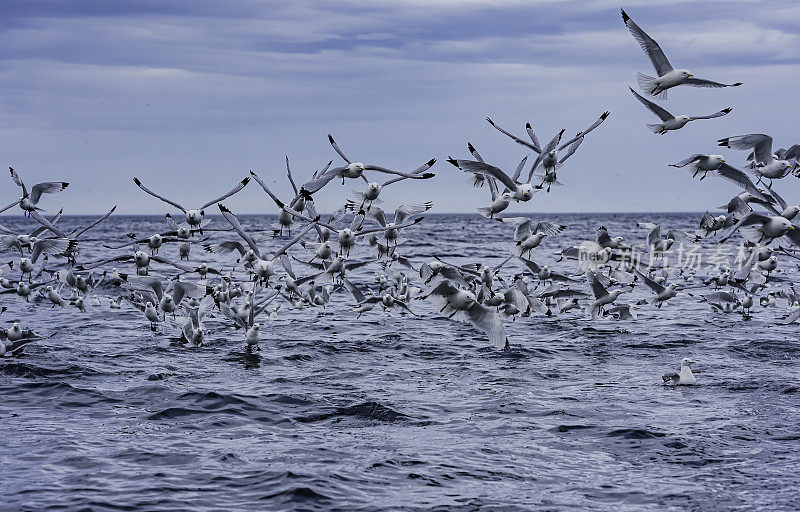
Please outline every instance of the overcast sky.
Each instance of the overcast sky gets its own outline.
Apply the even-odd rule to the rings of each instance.
[[[697,152],[726,154],[730,163],[743,164],[745,154],[715,147],[717,138],[751,132],[771,133],[780,147],[796,143],[796,93],[800,79],[800,3],[795,1],[634,1],[623,4],[630,16],[659,42],[674,66],[689,68],[698,76],[745,85],[726,89],[674,88],[664,106],[673,113],[706,114],[730,105],[734,112],[723,118],[693,123],[679,131],[657,137],[644,126],[658,120],[628,93],[638,71],[652,74],[650,63],[622,23],[617,1],[390,0],[386,1],[211,1],[3,0],[0,4],[2,43],[0,50],[0,156],[28,181],[70,180],[69,189],[42,202],[50,212],[63,204],[67,213],[99,213],[118,203],[120,213],[165,213],[167,207],[136,189],[131,177],[191,208],[228,189],[253,168],[285,196],[290,195],[282,160],[288,155],[300,182],[329,161],[340,162],[326,140],[331,132],[351,159],[409,171],[432,157],[439,157],[434,180],[397,185],[385,191],[387,206],[432,199],[437,212],[470,211],[488,202],[488,190],[471,188],[462,174],[445,161],[447,156],[468,157],[466,142],[471,140],[488,162],[511,171],[526,152],[487,125],[486,116],[522,136],[528,120],[543,140],[563,129],[572,135],[610,109],[610,119],[590,136],[558,174],[565,186],[537,195],[531,203],[512,207],[517,211],[700,211],[724,203],[740,190],[720,179],[697,180],[667,164]],[[276,212],[260,189],[252,184],[227,203],[237,213]],[[339,205],[364,182],[352,181],[332,184],[316,199],[323,211]],[[18,191],[7,176],[0,179],[0,203],[10,202]],[[788,177],[779,189],[790,197],[800,194],[796,178]]]

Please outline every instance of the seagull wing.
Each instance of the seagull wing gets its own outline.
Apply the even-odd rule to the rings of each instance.
[[[594,273],[590,271],[587,273],[590,285],[596,299],[603,297],[609,294],[608,293],[607,289],[601,284]]]
[[[494,346],[500,351],[508,346],[508,341],[499,315],[495,309],[476,303],[464,312],[472,325],[485,332]]]
[[[711,88],[735,87],[743,85],[739,82],[727,84],[699,78],[693,77],[688,77],[684,82],[684,84],[696,87]]]
[[[745,150],[754,149],[755,162],[767,164],[772,161],[772,146],[773,140],[771,136],[764,134],[748,134],[718,139],[719,146],[740,150]]]
[[[604,122],[606,118],[610,115],[610,111],[605,111],[595,122],[586,129],[580,132],[572,139],[565,142],[559,149],[560,150],[568,146],[577,140],[582,138],[589,133],[595,129]]]
[[[333,137],[329,133],[328,138],[330,143],[333,148],[339,155],[339,156],[349,164],[353,162],[349,159],[348,159],[338,146]]]
[[[234,214],[226,207],[222,204],[217,204],[222,214],[225,218],[239,235],[248,245],[254,252],[256,256],[260,258],[260,253],[257,246],[250,236],[246,232]]]
[[[528,157],[528,155],[526,155],[521,161],[518,165],[511,179],[515,182],[518,182],[519,180],[520,175],[527,161]]]
[[[54,194],[60,192],[68,187],[69,183],[65,182],[45,182],[34,185],[31,190],[30,200],[33,204],[37,204],[43,193]]]
[[[723,163],[717,172],[720,176],[738,185],[743,188],[754,197],[765,201],[767,200],[760,190],[756,187],[747,175],[742,171],[733,167],[726,163]]]
[[[57,228],[49,221],[36,211],[35,210],[30,212],[30,217],[37,221],[43,226],[61,238],[68,238],[68,236],[61,231],[61,230]]]
[[[498,168],[482,162],[467,160],[460,160],[448,159],[449,162],[455,166],[467,172],[480,173],[486,174],[497,179],[511,190],[516,190],[518,186],[507,174]]]
[[[724,242],[731,236],[740,228],[744,226],[748,226],[758,224],[763,224],[769,221],[769,216],[756,212],[752,212],[745,216],[736,224],[729,230],[727,234],[720,239],[720,243]]]
[[[116,204],[111,210],[98,219],[93,222],[85,228],[79,231],[72,236],[73,239],[77,239],[79,237],[83,234],[92,229],[108,218],[116,209]]]
[[[706,157],[708,155],[698,154],[694,154],[674,164],[669,164],[670,166],[679,168],[684,167],[689,164],[697,161],[701,159]]]
[[[628,88],[634,96],[644,105],[652,112],[656,115],[663,121],[667,121],[675,117],[664,108],[649,100],[643,97],[630,87]]]
[[[522,139],[512,134],[494,123],[488,116],[486,119],[490,124],[493,127],[519,144],[531,149],[537,153],[541,153],[541,150],[538,145],[538,140],[537,143],[533,144]]]
[[[729,107],[712,114],[701,116],[689,116],[694,120],[710,119],[724,116],[731,112],[732,108]]]
[[[185,213],[187,211],[184,207],[179,204],[164,197],[156,193],[144,186],[138,178],[134,177],[134,183],[141,189],[148,194],[158,199],[179,209]]]
[[[626,26],[650,60],[659,76],[662,76],[673,69],[673,68],[658,43],[642,30],[627,14],[624,10],[621,10],[622,18]]]
[[[639,270],[634,268],[634,272],[654,293],[659,294],[665,290],[664,286],[654,281],[654,280],[640,272]]]
[[[222,201],[235,194],[241,190],[249,183],[250,179],[249,177],[246,177],[238,183],[235,187],[223,195],[213,200],[208,202],[199,208],[203,210],[206,208]]]

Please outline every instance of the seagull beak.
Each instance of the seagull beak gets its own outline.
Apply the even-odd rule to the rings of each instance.
[[[689,73],[688,75],[689,77],[693,77],[695,76],[691,73]]]
[[[694,119],[692,118],[687,119],[690,121],[694,121]]]
[[[696,364],[696,361],[692,360],[687,363],[689,364]]]

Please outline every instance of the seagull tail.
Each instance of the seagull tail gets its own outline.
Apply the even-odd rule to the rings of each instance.
[[[491,218],[492,212],[491,207],[481,207],[476,210],[481,214],[481,215],[487,218]]]
[[[474,187],[479,188],[485,185],[486,180],[484,175],[479,173],[475,173],[470,177],[468,179],[468,183]]]
[[[637,82],[641,90],[648,94],[656,97],[661,100],[666,100],[667,96],[666,91],[662,91],[658,94],[654,94],[655,87],[654,83],[658,78],[650,76],[642,73],[637,73]]]
[[[646,126],[654,133],[660,133],[664,130],[663,129],[661,122],[656,124],[647,124]]]

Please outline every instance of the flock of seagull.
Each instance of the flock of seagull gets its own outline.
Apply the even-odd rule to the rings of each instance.
[[[432,202],[400,206],[391,214],[382,208],[388,186],[405,180],[430,180],[436,159],[430,159],[409,173],[351,160],[329,134],[329,143],[343,163],[333,167],[333,160],[298,187],[286,158],[287,176],[295,195],[281,200],[254,171],[222,195],[191,209],[133,179],[138,189],[171,207],[163,232],[106,243],[109,257],[85,262],[79,252],[86,242],[82,236],[108,219],[116,207],[84,227],[66,232],[59,227],[62,211],[50,217],[41,206],[46,196],[66,190],[68,182],[43,182],[28,188],[17,171],[10,167],[11,180],[21,191],[0,213],[17,208],[37,226],[24,234],[0,225],[0,254],[18,254],[0,273],[0,300],[26,300],[53,308],[102,306],[95,289],[103,283],[116,291],[104,300],[110,309],[137,308],[150,329],[172,327],[180,344],[196,348],[207,342],[208,324],[239,331],[248,350],[259,350],[263,320],[274,321],[281,308],[324,308],[335,293],[347,294],[357,317],[377,308],[417,317],[415,301],[434,300],[441,315],[463,319],[485,334],[496,349],[510,348],[503,320],[534,316],[583,315],[624,320],[636,318],[636,309],[648,305],[660,309],[679,293],[686,293],[722,313],[738,313],[749,319],[755,304],[767,309],[785,298],[788,308],[783,324],[800,319],[800,298],[789,279],[776,273],[778,255],[799,260],[800,227],[792,224],[800,206],[788,204],[776,191],[774,181],[800,172],[800,145],[774,150],[771,135],[751,134],[719,139],[719,146],[749,152],[741,169],[729,164],[721,154],[693,154],[670,166],[690,169],[693,178],[721,177],[741,188],[718,216],[705,212],[694,234],[643,222],[637,225],[647,232],[643,251],[599,226],[595,238],[557,251],[558,259],[576,260],[574,273],[558,273],[542,263],[538,248],[545,237],[556,237],[569,227],[523,216],[503,216],[507,209],[561,185],[557,174],[590,133],[602,125],[610,113],[604,112],[595,122],[565,141],[561,130],[542,146],[529,122],[525,127],[527,137],[515,135],[488,118],[489,125],[536,156],[530,164],[526,155],[512,173],[487,163],[471,143],[466,144],[471,158],[448,158],[448,162],[467,175],[472,186],[489,188],[489,204],[477,209],[486,220],[513,228],[508,256],[494,266],[480,262],[459,265],[439,257],[417,266],[401,252],[407,230],[422,221]],[[695,77],[686,69],[674,69],[660,47],[622,10],[622,20],[651,61],[657,76],[638,75],[640,94],[630,87],[631,93],[662,121],[648,126],[657,135],[680,129],[692,120],[724,117],[730,108],[705,116],[674,115],[645,96],[665,101],[669,89],[683,85],[714,88],[738,86]],[[738,232],[744,237],[742,262],[736,269],[723,264],[716,275],[696,276],[695,270],[668,265],[666,257],[677,244],[686,248],[709,236],[724,242]],[[265,230],[247,230],[227,202],[252,181],[265,192],[278,210],[277,222]],[[337,182],[362,181],[364,186],[331,215],[319,214],[314,199],[323,189],[332,190]],[[0,355],[15,355],[41,336],[17,322],[0,331]],[[695,384],[690,358],[682,359],[680,373],[663,375],[665,385]],[[197,259],[197,252],[230,255],[232,264],[223,268]],[[648,299],[625,303],[617,299],[640,284],[650,290]],[[357,282],[351,271],[370,265],[378,269],[374,283]],[[264,232],[285,241],[274,253],[263,251]],[[503,274],[503,266],[514,259],[523,272]],[[178,261],[158,254],[166,247],[177,249]],[[223,226],[206,218],[208,209],[223,216]]]

